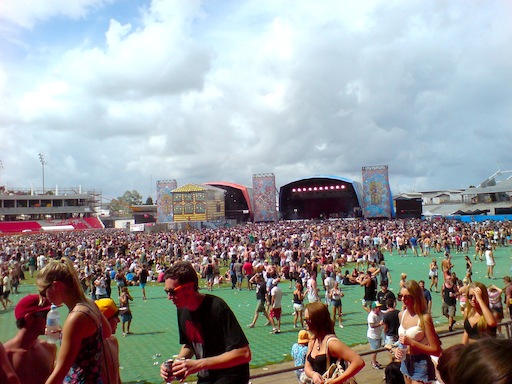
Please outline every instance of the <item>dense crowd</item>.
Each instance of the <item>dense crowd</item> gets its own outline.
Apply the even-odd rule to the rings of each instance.
[[[426,221],[412,220],[347,220],[284,222],[240,225],[236,227],[151,233],[131,233],[120,230],[26,234],[0,237],[0,261],[2,277],[1,303],[4,309],[11,304],[9,293],[17,291],[20,281],[28,274],[33,276],[54,260],[67,259],[74,267],[83,290],[95,299],[110,298],[112,281],[117,288],[123,312],[123,335],[130,334],[129,285],[142,285],[145,300],[145,284],[150,280],[164,282],[166,269],[179,261],[190,262],[197,274],[205,279],[206,289],[211,290],[223,283],[230,284],[232,289],[255,289],[258,301],[254,319],[248,327],[254,327],[259,314],[263,314],[272,328],[272,333],[280,333],[282,289],[278,285],[285,279],[293,290],[294,326],[301,328],[306,303],[325,302],[332,310],[333,323],[342,327],[342,285],[360,285],[364,292],[362,304],[368,315],[368,340],[374,351],[385,344],[392,348],[399,341],[397,300],[405,292],[404,308],[411,312],[421,310],[405,304],[416,292],[417,286],[424,298],[426,314],[431,312],[430,290],[438,290],[438,279],[442,277],[443,313],[449,320],[449,330],[453,327],[456,303],[469,305],[476,295],[492,310],[494,322],[486,312],[482,316],[495,334],[498,322],[504,318],[503,298],[511,296],[508,287],[472,285],[472,260],[485,260],[488,267],[487,278],[493,279],[494,260],[493,252],[496,248],[508,246],[512,232],[512,223],[491,221],[467,223],[440,219]],[[440,252],[445,258],[438,267],[435,257],[428,272],[430,289],[425,288],[425,282],[411,283],[403,273],[399,281],[400,290],[397,298],[387,287],[393,281],[384,259],[389,255],[431,257]],[[451,255],[455,253],[468,254],[470,246],[475,250],[471,257],[466,256],[466,275],[461,279],[452,272]],[[381,369],[374,354],[371,366]],[[395,320],[386,319],[386,313],[394,313]],[[510,312],[512,303],[504,301]],[[471,311],[466,318],[476,315]]]

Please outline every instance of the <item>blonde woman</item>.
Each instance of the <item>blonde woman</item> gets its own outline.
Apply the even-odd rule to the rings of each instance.
[[[62,330],[61,346],[58,353],[56,364],[53,371],[45,384],[77,383],[100,383],[100,361],[103,345],[103,339],[111,336],[111,329],[107,320],[93,301],[86,297],[82,289],[74,266],[70,260],[64,257],[60,260],[53,261],[41,270],[37,278],[37,285],[41,296],[47,298],[53,303],[57,305],[65,304],[70,310]]]
[[[399,342],[407,347],[406,357],[402,361],[404,351],[398,348],[396,352],[396,358],[402,360],[400,369],[407,384],[416,383],[436,383],[435,369],[430,356],[440,356],[441,352],[440,342],[435,330],[431,315],[428,312],[427,304],[420,286],[415,280],[408,280],[401,289],[403,308],[399,314],[400,324],[398,332],[399,334]]]
[[[464,333],[462,339],[462,344],[473,342],[483,337],[496,337],[497,322],[489,307],[489,299],[486,286],[479,282],[474,282],[469,286],[464,314]]]
[[[400,277],[399,286],[400,288],[404,287],[406,282],[407,276],[407,274],[405,273],[401,273]]]

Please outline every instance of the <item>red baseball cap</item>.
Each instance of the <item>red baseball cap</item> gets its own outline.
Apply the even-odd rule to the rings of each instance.
[[[30,294],[21,299],[16,306],[14,310],[14,313],[16,320],[23,318],[27,315],[39,312],[48,312],[51,307],[51,302],[46,298],[44,298],[37,294]]]

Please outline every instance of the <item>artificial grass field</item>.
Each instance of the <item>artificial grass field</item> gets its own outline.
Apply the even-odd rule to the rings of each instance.
[[[161,284],[153,283],[146,287],[148,300],[144,302],[141,297],[141,289],[137,286],[131,287],[130,292],[134,298],[131,306],[133,315],[131,330],[133,334],[123,338],[120,323],[116,333],[120,346],[121,379],[123,383],[162,383],[159,373],[160,363],[178,353],[180,347],[177,329],[176,310],[172,302],[168,300]],[[252,355],[251,368],[278,363],[289,360],[291,347],[297,340],[298,329],[293,329],[292,289],[289,288],[289,281],[283,281],[279,284],[283,290],[283,314],[280,334],[270,334],[271,327],[264,327],[266,319],[260,316],[254,329],[245,327],[252,321],[256,304],[255,291],[249,291],[244,287],[243,291],[231,290],[231,284],[227,283],[212,292],[202,291],[222,297],[231,307],[244,330],[251,346]],[[336,335],[348,345],[366,344],[367,314],[360,306],[364,288],[357,286],[340,286],[346,295],[343,299],[343,329],[336,327]],[[434,256],[438,259],[438,266],[444,257],[442,253],[432,253],[430,258],[414,257],[409,249],[407,257],[385,254],[385,260],[392,277],[390,289],[397,293],[400,273],[404,272],[408,274],[408,279],[425,280],[427,289],[430,284],[428,277],[429,264]],[[487,285],[493,283],[502,288],[504,275],[510,275],[512,247],[505,247],[495,250],[495,280],[486,279],[486,262],[473,261],[473,282],[480,281]],[[13,312],[14,305],[0,313],[0,341],[4,342],[8,340],[17,332]],[[28,279],[21,282],[19,295],[10,294],[15,305],[24,295],[37,292],[34,279]],[[447,319],[441,316],[441,294],[432,293],[433,299],[433,316],[436,326],[447,324]],[[455,265],[454,270],[461,279],[465,276],[464,254],[452,253],[452,261]],[[112,289],[112,298],[118,302],[117,289],[113,282]],[[62,322],[67,314],[67,308],[60,307]],[[460,322],[462,316],[458,307],[456,319]],[[472,247],[468,254],[473,259],[474,251]],[[354,266],[353,262],[345,268],[351,270]],[[439,290],[442,284],[442,277],[440,277]],[[200,281],[200,286],[204,287],[204,281]],[[319,277],[318,284],[322,286]]]

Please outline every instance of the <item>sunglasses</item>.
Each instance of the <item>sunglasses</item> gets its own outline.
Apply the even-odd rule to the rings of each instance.
[[[413,299],[413,296],[409,295],[402,295],[402,301],[408,300],[409,299]]]
[[[474,294],[468,294],[467,297],[468,300],[471,300],[475,297]]]
[[[311,319],[309,318],[304,318],[304,322],[308,324],[311,324]]]
[[[178,291],[187,286],[193,285],[196,283],[192,282],[189,282],[178,286],[174,288],[166,289],[164,289],[164,291],[168,296],[172,296],[174,297]]]
[[[46,298],[46,293],[48,289],[52,286],[52,284],[48,284],[50,285],[47,285],[44,289],[39,291],[39,295],[44,298]]]

